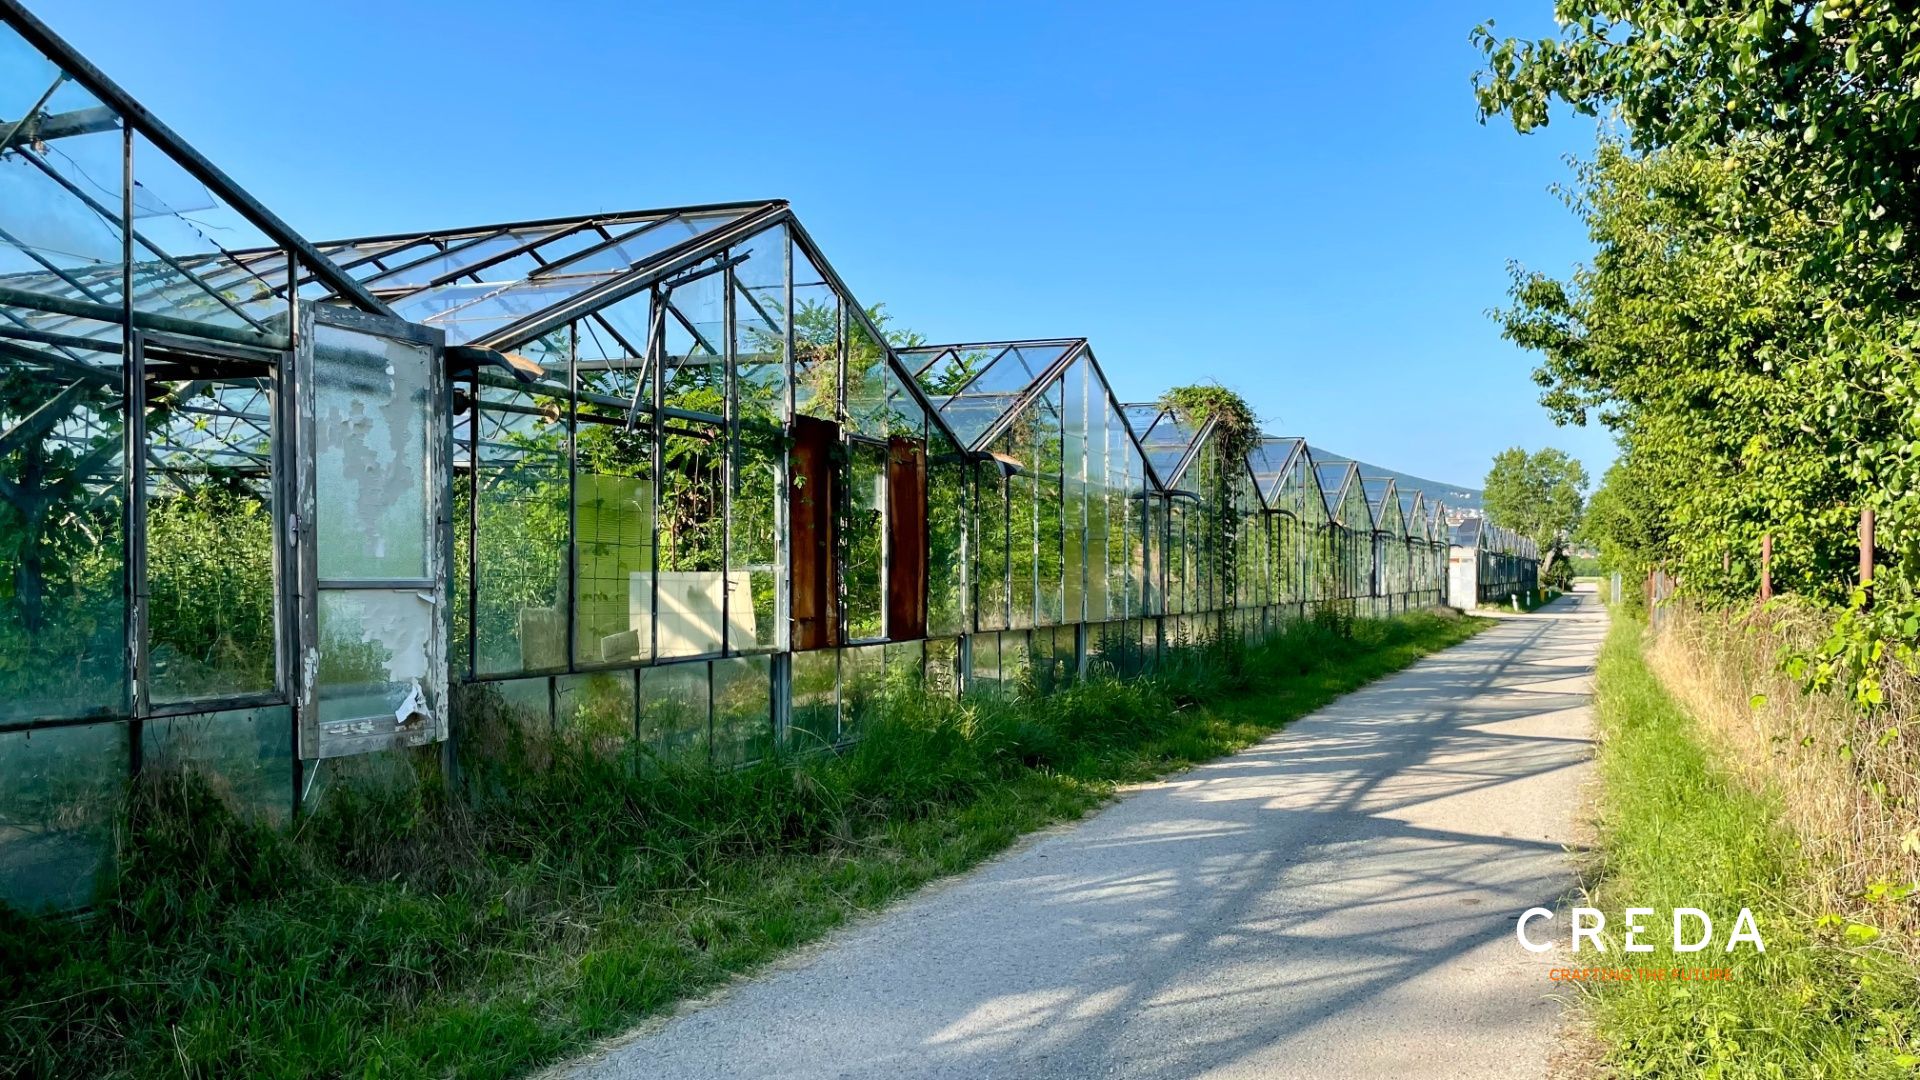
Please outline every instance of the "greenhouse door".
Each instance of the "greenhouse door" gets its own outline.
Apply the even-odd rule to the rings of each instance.
[[[837,553],[835,448],[839,445],[839,425],[804,415],[793,419],[790,458],[791,586],[792,650],[807,651],[833,647],[838,644],[837,569],[835,565]]]
[[[325,758],[424,744],[445,738],[447,685],[449,429],[441,334],[427,328],[321,304],[303,307],[294,405],[299,464],[295,492],[300,653],[296,667],[301,758]]]

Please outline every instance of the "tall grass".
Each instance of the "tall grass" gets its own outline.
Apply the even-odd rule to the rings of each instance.
[[[1802,850],[1771,788],[1751,786],[1726,767],[1701,730],[1660,683],[1642,656],[1642,625],[1617,614],[1596,675],[1602,789],[1598,863],[1589,903],[1609,915],[1610,952],[1581,959],[1604,966],[1659,969],[1726,968],[1732,976],[1724,981],[1643,980],[1591,983],[1594,1020],[1607,1063],[1617,1074],[1630,1076],[1839,1078],[1913,1075],[1916,973],[1903,959],[1877,946],[1864,928],[1819,916],[1821,863]],[[1704,909],[1715,922],[1716,938],[1705,952],[1676,953],[1671,946],[1670,911],[1677,906]],[[1617,924],[1627,906],[1655,908],[1652,954],[1624,954]],[[1723,951],[1741,908],[1752,909],[1767,949]]]
[[[1749,786],[1777,795],[1783,821],[1820,871],[1809,879],[1818,911],[1884,930],[1882,944],[1920,960],[1920,897],[1907,899],[1920,879],[1920,683],[1900,664],[1888,662],[1882,676],[1885,703],[1863,710],[1841,692],[1807,692],[1781,668],[1782,655],[1811,653],[1826,635],[1830,616],[1786,603],[1745,613],[1705,611],[1679,606],[1669,609],[1647,658],[1662,681],[1700,725],[1706,738]]]
[[[843,754],[774,760],[723,773],[633,751],[609,755],[589,742],[532,737],[477,698],[462,715],[483,755],[467,763],[461,796],[451,796],[425,755],[418,783],[341,789],[292,836],[242,821],[194,774],[147,775],[128,800],[117,877],[91,920],[50,923],[0,911],[0,1076],[510,1076],[569,1053],[942,875],[970,867],[1034,828],[1085,813],[1122,784],[1235,750],[1346,691],[1478,631],[1483,621],[1421,614],[1383,621],[1301,623],[1258,647],[1197,649],[1140,678],[1093,677],[1046,696],[955,702],[898,694],[860,742]]]

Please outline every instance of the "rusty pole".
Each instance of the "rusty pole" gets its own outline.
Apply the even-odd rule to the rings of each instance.
[[[1862,589],[1870,589],[1873,581],[1874,567],[1875,516],[1871,506],[1862,508],[1860,517],[1858,541],[1859,545],[1859,580]]]
[[[1759,599],[1763,602],[1771,599],[1773,595],[1771,576],[1772,540],[1771,533],[1763,534],[1761,549],[1761,570]]]

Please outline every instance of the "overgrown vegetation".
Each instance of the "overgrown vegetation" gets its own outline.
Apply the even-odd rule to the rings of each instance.
[[[1920,960],[1920,902],[1912,883],[1920,880],[1920,777],[1913,769],[1920,732],[1892,718],[1914,715],[1920,687],[1904,670],[1890,671],[1884,710],[1862,711],[1841,692],[1803,692],[1791,672],[1779,670],[1778,655],[1813,650],[1825,633],[1826,613],[1784,602],[1761,611],[1735,615],[1681,604],[1663,610],[1661,631],[1648,650],[1649,663],[1699,726],[1705,741],[1748,786],[1777,795],[1782,822],[1821,871],[1806,882],[1817,912],[1859,924],[1883,946]]]
[[[1176,386],[1164,392],[1157,404],[1196,434],[1210,422],[1214,428],[1200,457],[1189,468],[1201,495],[1202,513],[1193,516],[1170,510],[1194,522],[1204,590],[1216,586],[1223,597],[1237,594],[1242,531],[1241,508],[1250,501],[1245,463],[1262,438],[1258,419],[1243,396],[1217,383]]]
[[[445,798],[431,755],[420,757],[418,782],[336,787],[291,838],[236,818],[215,781],[196,775],[147,773],[125,813],[117,875],[91,920],[49,923],[0,912],[0,1076],[509,1076],[579,1048],[942,875],[970,867],[1033,828],[1089,811],[1122,784],[1231,751],[1349,690],[1479,630],[1482,620],[1421,613],[1383,621],[1331,618],[1296,624],[1256,647],[1216,644],[1180,653],[1143,678],[1095,677],[1046,695],[945,701],[911,688],[895,692],[851,751],[715,772],[637,748],[612,754],[592,738],[521,725],[502,701],[467,701],[468,798]]]
[[[1598,874],[1589,903],[1609,914],[1609,953],[1588,963],[1655,969],[1726,968],[1732,977],[1721,981],[1641,980],[1586,983],[1607,1065],[1628,1076],[1825,1077],[1909,1076],[1918,1065],[1914,968],[1877,944],[1873,930],[1823,908],[1819,881],[1834,868],[1827,853],[1803,851],[1781,819],[1781,801],[1771,788],[1754,789],[1720,766],[1691,719],[1663,689],[1641,656],[1642,626],[1618,614],[1599,663],[1596,692],[1602,781]],[[1661,916],[1679,906],[1707,911],[1723,944],[1740,908],[1752,909],[1767,949],[1674,953],[1670,933],[1655,932],[1653,954],[1624,954],[1613,916],[1628,906],[1651,907]]]
[[[1538,42],[1499,38],[1489,25],[1475,33],[1488,63],[1475,88],[1483,117],[1507,116],[1523,131],[1546,124],[1558,105],[1611,121],[1593,160],[1580,167],[1569,200],[1598,249],[1592,262],[1564,280],[1516,269],[1510,309],[1501,316],[1509,339],[1540,353],[1544,403],[1566,423],[1595,417],[1617,431],[1623,451],[1595,502],[1592,531],[1612,566],[1634,576],[1663,565],[1695,599],[1722,604],[1750,602],[1758,590],[1763,537],[1771,537],[1773,585],[1844,612],[1805,670],[1810,681],[1852,683],[1867,704],[1885,653],[1909,663],[1920,619],[1920,389],[1915,354],[1920,335],[1920,125],[1920,16],[1894,0],[1798,3],[1752,0],[1706,5],[1660,0],[1566,0],[1555,5],[1559,35]],[[1857,523],[1866,508],[1876,511],[1881,568],[1870,600],[1855,578]]]

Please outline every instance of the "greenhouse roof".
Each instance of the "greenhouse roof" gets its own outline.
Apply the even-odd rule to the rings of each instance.
[[[1388,500],[1395,497],[1394,483],[1391,478],[1367,476],[1362,478],[1363,492],[1377,521],[1386,513]]]
[[[1306,452],[1306,441],[1300,438],[1267,436],[1263,438],[1249,455],[1249,467],[1264,501],[1271,505],[1276,497],[1284,480],[1297,459]]]
[[[1313,465],[1321,488],[1326,497],[1330,507],[1337,507],[1344,493],[1350,477],[1357,476],[1357,469],[1353,462],[1334,459],[1315,459]]]
[[[497,348],[516,346],[574,318],[609,305],[673,271],[698,263],[741,237],[791,215],[784,200],[761,200],[503,223],[433,231],[386,234],[323,242],[316,245],[362,287],[405,319],[444,329],[449,344],[474,344]],[[305,276],[299,283],[301,297],[312,300],[337,300],[339,292]],[[602,325],[616,341],[625,338],[615,327]],[[241,259],[264,257],[267,253],[241,252]]]
[[[1189,464],[1195,459],[1211,432],[1214,423],[1209,421],[1196,431],[1170,410],[1156,404],[1136,403],[1124,406],[1124,412],[1150,466],[1168,491],[1177,488]]]
[[[1423,493],[1415,491],[1399,491],[1397,495],[1409,535],[1419,535],[1423,540],[1431,537],[1431,523],[1428,517],[1428,509],[1425,504]]]
[[[12,337],[35,345],[9,347],[14,358],[86,376],[100,365],[99,354],[118,353],[128,310],[136,327],[279,349],[288,341],[284,287],[289,258],[355,307],[383,314],[386,307],[25,10],[10,5],[0,33],[0,64],[9,87],[0,96],[0,325]],[[257,259],[242,259],[235,247],[255,247]]]
[[[901,360],[963,446],[982,452],[1009,420],[1020,412],[1049,380],[1056,379],[1071,361],[1087,350],[1084,338],[1032,341],[968,343],[914,347],[900,351]]]
[[[1475,547],[1479,545],[1482,523],[1482,519],[1475,517],[1469,517],[1453,527],[1451,541],[1455,546]]]

